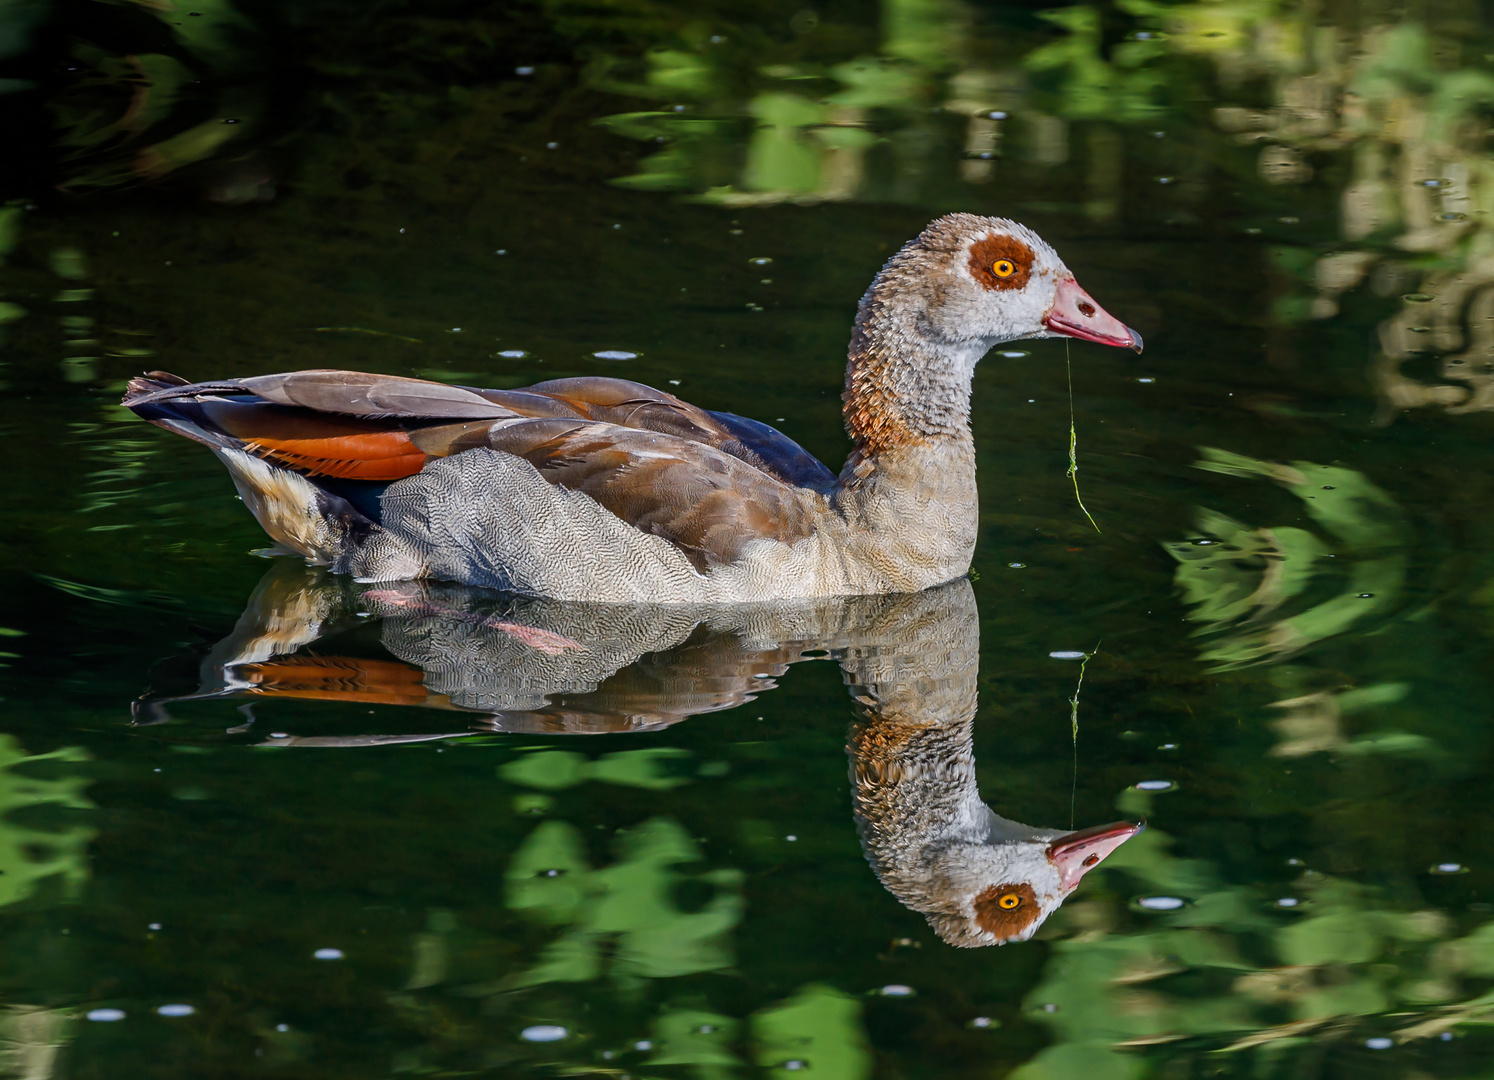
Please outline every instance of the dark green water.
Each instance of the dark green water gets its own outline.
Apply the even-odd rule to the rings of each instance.
[[[0,4],[7,209],[0,210],[0,420],[8,462],[0,487],[0,1005],[0,1076],[493,1076],[1125,1077],[1494,1077],[1494,823],[1490,813],[1494,619],[1494,149],[1488,5],[1142,3],[1039,8],[917,0],[801,9],[796,3],[291,6]],[[438,588],[412,605],[250,554],[266,542],[212,456],[117,407],[125,379],[148,367],[200,378],[343,366],[506,387],[583,372],[626,376],[774,423],[836,468],[845,455],[838,395],[854,303],[883,259],[935,215],[953,209],[1018,217],[1052,241],[1092,296],[1147,338],[1144,356],[1075,343],[1073,405],[1086,522],[1067,478],[1069,411],[1062,341],[1018,344],[983,361],[975,385],[983,528],[972,581],[900,608],[839,611],[836,633],[670,623],[668,615],[555,610]],[[892,657],[929,723],[946,723],[940,689],[978,678],[974,749],[981,798],[1006,817],[1059,828],[1145,813],[1151,827],[1095,870],[1030,943],[955,950],[877,881],[857,840],[845,748],[859,709],[845,685],[868,655]],[[514,626],[549,628],[589,650],[559,674]],[[279,682],[244,664],[280,650],[332,676]]]

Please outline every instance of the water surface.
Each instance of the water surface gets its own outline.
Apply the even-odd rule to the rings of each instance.
[[[789,4],[235,5],[0,7],[7,205],[0,212],[0,424],[11,452],[1,487],[0,920],[3,1069],[16,1076],[491,1075],[925,1077],[1486,1076],[1494,1005],[1494,840],[1489,818],[1494,518],[1488,451],[1494,390],[1490,35],[1485,7],[1182,3],[1039,7],[890,0],[880,9]],[[793,626],[654,612],[540,611],[527,601],[444,590],[380,595],[276,559],[212,456],[117,407],[125,379],[153,367],[198,379],[342,366],[507,388],[578,373],[618,374],[775,424],[836,468],[845,455],[838,394],[854,304],[880,263],[933,216],[953,209],[1017,217],[1049,238],[1097,301],[1146,336],[1145,355],[1053,341],[1012,344],[983,361],[974,384],[983,527],[971,581],[894,606],[801,613]],[[1107,858],[1028,943],[960,949],[867,862],[850,776],[898,691],[916,720],[943,729],[997,815],[1056,830],[1145,815],[1150,828]],[[1081,489],[1095,532],[1068,480],[1069,359]]]

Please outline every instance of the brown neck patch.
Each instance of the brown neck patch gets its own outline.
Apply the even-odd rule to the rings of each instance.
[[[1020,240],[1004,234],[993,234],[973,244],[970,250],[969,268],[973,277],[986,288],[997,290],[1020,290],[1026,286],[1031,274],[1034,256],[1030,248]],[[1004,277],[998,275],[997,266],[1003,263],[1011,263],[1012,272]]]
[[[1025,883],[994,885],[982,891],[974,900],[975,920],[982,930],[995,936],[999,942],[1009,941],[1024,933],[1042,914],[1033,887]],[[1002,906],[1002,898],[1015,896],[1016,906]]]

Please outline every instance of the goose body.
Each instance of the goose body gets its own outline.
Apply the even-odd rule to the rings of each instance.
[[[844,415],[855,448],[838,477],[785,435],[755,420],[702,409],[639,383],[607,378],[567,378],[516,390],[478,389],[385,375],[317,370],[195,384],[158,371],[133,380],[123,403],[147,420],[208,445],[228,468],[240,495],[275,542],[313,563],[372,582],[433,578],[557,599],[613,602],[718,603],[915,591],[956,578],[968,571],[978,530],[974,446],[968,424],[974,365],[993,345],[1022,338],[1068,336],[1140,350],[1141,337],[1097,307],[1042,238],[1010,220],[955,214],[937,220],[889,260],[861,300],[849,352]]]

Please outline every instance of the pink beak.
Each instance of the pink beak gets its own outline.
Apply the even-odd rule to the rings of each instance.
[[[1084,875],[1126,841],[1145,829],[1145,822],[1118,822],[1078,831],[1059,837],[1051,842],[1047,849],[1047,855],[1059,870],[1062,890],[1066,894],[1076,888]]]
[[[1043,320],[1047,328],[1057,334],[1108,345],[1130,348],[1140,354],[1144,345],[1140,335],[1099,307],[1072,276],[1059,280],[1054,304]]]

